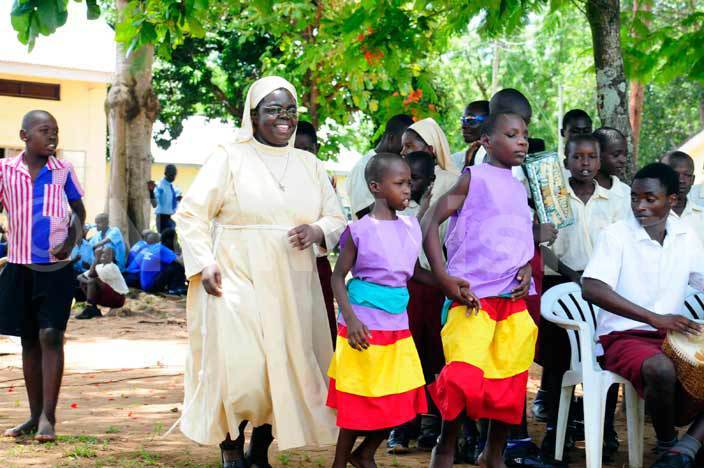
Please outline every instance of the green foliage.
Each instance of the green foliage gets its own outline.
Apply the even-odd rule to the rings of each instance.
[[[156,142],[162,147],[167,148],[172,140],[178,137],[182,130],[182,122],[191,115],[198,114],[213,118],[222,118],[238,124],[242,114],[242,108],[247,88],[259,75],[260,58],[271,45],[271,40],[265,36],[240,34],[229,17],[221,25],[219,30],[210,32],[203,38],[185,38],[184,42],[175,48],[168,60],[160,58],[154,64],[153,86],[161,105],[160,120],[165,126],[157,133]]]
[[[704,7],[704,3],[687,0],[662,0],[654,2],[650,11],[639,11],[637,15],[629,14],[624,15],[625,23],[622,29],[622,39],[624,43],[624,52],[629,76],[637,77],[643,82],[656,81],[666,83],[684,76],[704,82]]]
[[[667,84],[652,83],[646,86],[645,95],[639,159],[639,165],[644,165],[657,159],[666,152],[675,149],[681,145],[689,138],[702,129],[698,113],[698,103],[704,100],[704,86],[700,83],[680,77]]]
[[[30,52],[31,51],[39,34],[47,36],[55,32],[57,28],[64,25],[68,16],[67,6],[68,0],[62,0],[46,2],[39,0],[14,0],[11,11],[11,23],[13,27],[18,33],[18,38],[22,43],[28,44]]]
[[[583,15],[571,8],[533,17],[518,34],[507,40],[499,40],[500,48],[499,88],[510,87],[518,89],[528,97],[533,107],[533,116],[530,128],[531,135],[545,140],[547,149],[557,148],[557,137],[559,112],[558,103],[559,85],[563,87],[564,111],[580,107],[595,117],[595,83],[590,32]],[[448,110],[449,123],[445,128],[453,146],[458,150],[463,146],[459,118],[466,104],[475,100],[488,100],[491,96],[491,68],[495,42],[485,39],[476,28],[453,40],[442,58],[439,74],[445,82],[445,87],[452,90],[450,97],[452,105]]]

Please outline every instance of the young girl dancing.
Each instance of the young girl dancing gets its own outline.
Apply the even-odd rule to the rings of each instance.
[[[386,435],[386,429],[400,425],[427,411],[422,367],[409,329],[406,309],[409,298],[407,282],[411,277],[425,283],[433,283],[431,274],[417,265],[422,239],[420,227],[416,218],[395,214],[407,208],[411,195],[411,171],[406,161],[396,154],[379,153],[370,160],[365,170],[365,178],[375,201],[370,214],[350,225],[341,240],[341,254],[332,276],[332,288],[340,309],[336,351],[329,369],[330,385],[327,404],[337,410],[337,424],[340,428],[334,463],[334,468],[344,468],[348,462],[358,468],[375,467],[374,454]],[[352,452],[356,437],[365,436],[363,442]],[[345,277],[351,269],[354,278],[345,286]]]

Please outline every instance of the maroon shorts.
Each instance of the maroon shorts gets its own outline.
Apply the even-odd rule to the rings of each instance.
[[[124,306],[125,302],[125,296],[118,293],[113,290],[107,283],[101,282],[99,286],[99,291],[97,299],[97,305],[105,307],[114,308],[120,308]]]
[[[569,339],[566,330],[555,324],[547,320],[543,320],[538,323],[539,329],[539,334],[536,347],[535,362],[543,367],[561,375],[569,369],[571,352]],[[542,278],[543,291],[546,291],[555,286],[569,282],[565,277],[553,275],[547,275]]]
[[[599,360],[603,369],[616,373],[630,381],[640,396],[644,397],[644,384],[641,371],[643,363],[648,359],[663,352],[661,348],[666,335],[662,332],[654,331],[630,330],[629,331],[613,332],[598,338],[604,349],[604,354]]]
[[[409,322],[409,328],[418,352],[426,382],[429,383],[435,380],[435,375],[440,373],[445,363],[441,334],[441,313],[445,297],[441,290],[415,281],[411,279],[408,284],[410,299],[407,309]]]
[[[536,293],[537,294],[526,297],[525,300],[527,307],[529,313],[537,326],[540,322],[540,301],[542,293],[544,270],[542,254],[539,246],[536,244],[534,256],[530,262],[532,270],[532,275]]]

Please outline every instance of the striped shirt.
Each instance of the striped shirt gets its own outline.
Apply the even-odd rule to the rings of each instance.
[[[33,182],[28,167],[23,161],[23,153],[16,157],[0,160],[0,202],[5,208],[8,220],[7,240],[8,244],[8,262],[18,264],[45,264],[60,261],[50,254],[51,249],[61,244],[67,239],[71,212],[69,203],[81,199],[83,193],[72,165],[68,162],[51,156]]]

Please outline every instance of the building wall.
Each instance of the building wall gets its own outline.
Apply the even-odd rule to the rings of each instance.
[[[187,192],[194,180],[200,169],[200,165],[190,164],[176,164],[176,166],[178,171],[175,183],[176,187],[184,194]],[[165,169],[166,163],[152,163],[151,177],[156,183],[163,178]]]
[[[695,165],[695,170],[696,178],[695,183],[699,184],[704,183],[704,131],[702,131],[685,143],[680,149],[690,155],[694,159]]]
[[[88,219],[92,220],[96,214],[104,210],[107,192],[106,159],[107,126],[104,105],[107,93],[107,85],[102,83],[62,80],[51,80],[0,73],[0,78],[7,79],[61,84],[61,97],[59,101],[0,96],[0,147],[9,148],[23,148],[23,143],[18,136],[23,115],[34,108],[49,111],[57,120],[59,127],[59,148],[63,157],[74,163],[85,192],[84,202],[88,213]]]

